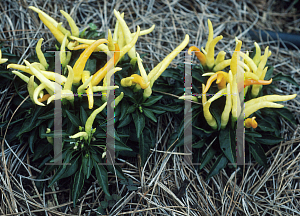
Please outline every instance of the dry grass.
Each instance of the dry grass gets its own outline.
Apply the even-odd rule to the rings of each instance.
[[[243,175],[239,177],[235,171],[230,176],[224,171],[206,182],[194,167],[186,165],[183,161],[183,155],[177,152],[176,148],[171,152],[167,151],[166,143],[174,127],[171,116],[162,116],[157,125],[157,143],[144,167],[140,167],[138,161],[127,162],[123,168],[126,175],[139,185],[139,190],[131,192],[122,187],[114,176],[110,176],[110,184],[122,195],[122,199],[106,214],[113,215],[277,215],[300,215],[300,197],[299,174],[300,166],[299,149],[300,145],[299,126],[295,127],[282,120],[282,136],[286,139],[279,146],[275,146],[268,153],[269,170],[255,164],[245,166],[242,171]],[[141,37],[138,41],[137,50],[141,53],[148,53],[144,61],[151,69],[182,41],[185,34],[190,34],[190,45],[204,46],[208,35],[206,19],[210,18],[213,24],[216,35],[222,34],[224,37],[217,47],[229,53],[235,46],[234,36],[242,40],[244,49],[253,48],[253,42],[247,32],[256,29],[300,33],[299,13],[294,8],[279,1],[167,1],[157,2],[153,0],[137,3],[133,1],[115,1],[111,3],[93,0],[85,1],[54,1],[26,0],[14,1],[2,0],[0,7],[0,41],[5,41],[4,46],[10,47],[10,52],[22,55],[20,62],[33,53],[38,38],[44,37],[46,44],[53,38],[35,14],[27,9],[30,4],[42,8],[55,19],[65,21],[59,12],[60,8],[72,14],[82,31],[91,21],[106,33],[108,28],[113,29],[115,19],[112,12],[114,8],[125,12],[125,17],[134,32],[139,24],[143,30],[155,23],[156,27],[152,34]],[[80,200],[79,205],[74,209],[67,190],[53,187],[51,192],[38,193],[35,184],[35,180],[31,170],[40,171],[31,165],[27,145],[13,145],[2,140],[2,147],[0,179],[1,202],[0,207],[0,215],[95,215],[102,193],[97,184],[93,184]],[[286,49],[284,41],[270,40],[258,43],[264,47],[268,45],[273,53],[269,61],[275,68],[274,73],[281,72],[291,76],[300,84],[300,54],[299,49],[292,50]],[[15,93],[9,82],[6,86],[0,86],[0,110],[2,121],[10,118],[15,110],[9,109]],[[299,94],[299,89],[284,81],[278,83],[278,94]],[[295,100],[287,102],[287,107],[292,110],[298,122],[300,109],[299,95]],[[185,179],[189,179],[185,194],[179,198],[174,193],[182,184]],[[173,61],[173,65],[184,60],[182,55]],[[65,196],[65,202],[61,202],[61,196]],[[209,165],[202,172],[208,172]]]

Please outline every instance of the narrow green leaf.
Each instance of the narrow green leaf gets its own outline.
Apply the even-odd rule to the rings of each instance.
[[[224,129],[220,131],[219,138],[220,147],[223,152],[229,161],[234,164],[235,162],[236,164],[236,153],[235,138],[234,134],[231,132],[230,127],[228,124],[227,127]]]
[[[274,111],[285,119],[289,122],[295,125],[297,125],[297,123],[295,118],[291,111],[290,111],[286,108],[281,108],[277,109],[274,109]]]
[[[222,154],[220,155],[219,155],[217,159],[213,165],[206,179],[207,180],[214,176],[215,175],[216,175],[227,165],[228,161],[227,157],[223,154]]]
[[[88,118],[88,116],[86,112],[83,107],[82,105],[80,108],[80,118],[82,127],[84,125],[85,125],[86,122]]]
[[[32,130],[36,125],[35,126],[36,122],[36,121],[39,116],[42,112],[43,111],[43,107],[39,106],[37,106],[37,107],[33,112],[33,113],[32,117],[29,118],[25,120],[25,122],[23,124],[21,129],[16,136],[17,136],[17,137],[26,132],[28,132]]]
[[[73,205],[75,208],[77,201],[77,200],[79,196],[83,186],[84,182],[84,180],[83,167],[81,166],[79,170],[80,171],[77,171],[74,177],[74,180],[72,188],[72,193]]]
[[[137,138],[139,138],[145,126],[145,119],[144,115],[143,115],[138,111],[137,110],[133,113],[132,114],[132,118],[133,118],[136,130]]]
[[[139,141],[139,152],[140,154],[142,167],[144,165],[150,152],[150,149],[153,141],[153,137],[152,133],[150,129],[146,127],[144,131],[141,135]]]
[[[99,184],[102,188],[102,189],[106,195],[110,196],[110,194],[108,190],[108,177],[106,169],[101,165],[99,165],[95,162],[94,161],[94,165],[96,173],[97,179]]]
[[[268,134],[264,134],[263,136],[259,138],[255,138],[256,141],[261,144],[268,145],[275,145],[279,143],[284,140],[283,138],[275,136]]]
[[[162,98],[164,96],[160,95],[162,96],[152,96],[147,99],[144,103],[141,104],[144,106],[150,106],[154,104]]]
[[[65,110],[66,113],[72,124],[77,128],[81,125],[79,118],[70,112],[71,111]]]
[[[267,167],[267,159],[265,155],[265,153],[263,149],[259,143],[255,143],[257,144],[249,144],[249,149],[250,151],[257,163],[265,167],[266,169]]]
[[[282,73],[280,73],[276,74],[273,78],[272,77],[273,81],[280,81],[284,80],[296,86],[297,87],[299,87],[299,85],[290,75],[286,75]]]
[[[128,110],[129,106],[128,102],[125,100],[123,102],[123,99],[119,105],[121,106],[122,110],[119,120],[120,121],[125,117],[127,112],[126,111]]]
[[[118,178],[125,180],[126,178],[121,168],[119,167],[121,166],[116,165],[112,166],[114,165],[108,165],[106,166],[109,171],[115,175],[117,175]]]
[[[206,153],[203,158],[203,159],[199,168],[200,170],[204,168],[211,160],[215,154],[217,152],[212,148],[210,148]]]
[[[129,124],[130,124],[130,123],[132,120],[132,118],[130,114],[126,115],[126,117],[121,121],[119,121],[119,123],[117,127],[117,128],[121,128]]]
[[[156,122],[157,122],[157,120],[155,116],[152,111],[151,111],[147,109],[143,109],[144,114],[153,121]]]

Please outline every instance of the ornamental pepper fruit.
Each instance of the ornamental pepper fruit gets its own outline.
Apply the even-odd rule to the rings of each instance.
[[[79,30],[75,22],[71,16],[69,14],[62,10],[59,11],[62,13],[62,14],[67,20],[71,29],[72,33],[73,36],[78,37],[79,35]]]
[[[87,120],[85,126],[85,131],[89,136],[89,138],[91,138],[92,128],[93,123],[95,118],[97,115],[98,114],[104,109],[107,104],[107,102],[105,102],[102,106],[93,111],[92,113]]]
[[[75,64],[73,68],[74,74],[74,78],[73,83],[77,84],[80,82],[82,74],[82,72],[84,69],[86,63],[88,59],[92,53],[96,48],[97,47],[101,44],[109,42],[105,39],[99,39],[93,43],[87,48],[83,51],[78,59]]]
[[[244,122],[245,127],[247,128],[251,128],[251,127],[255,129],[255,127],[256,129],[258,125],[255,119],[257,117],[253,117],[251,118],[247,118]]]
[[[43,38],[40,38],[36,46],[36,50],[37,56],[39,60],[40,63],[44,66],[45,70],[47,70],[49,66],[49,64],[47,62],[41,49],[41,45],[42,45]]]
[[[198,59],[203,66],[206,66],[206,58],[204,54],[199,50],[200,49],[195,46],[193,46],[188,49],[188,54],[191,55],[191,52],[194,51],[195,51],[195,54]]]

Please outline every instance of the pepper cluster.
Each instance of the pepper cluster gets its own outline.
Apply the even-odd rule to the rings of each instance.
[[[266,67],[267,59],[272,53],[266,48],[263,56],[261,56],[261,50],[258,44],[254,43],[256,50],[255,56],[252,58],[249,57],[249,53],[245,53],[241,51],[242,42],[236,38],[236,47],[231,59],[225,59],[225,51],[220,51],[215,60],[214,55],[214,50],[217,42],[223,38],[220,36],[213,38],[213,29],[211,21],[208,19],[209,34],[205,49],[201,48],[202,53],[197,47],[193,46],[189,48],[188,53],[191,54],[193,50],[203,67],[208,72],[203,74],[203,76],[211,76],[207,81],[206,85],[202,84],[202,103],[204,116],[207,122],[213,129],[217,129],[217,122],[209,110],[211,103],[226,94],[226,103],[221,116],[221,128],[224,129],[229,121],[230,113],[233,121],[235,121],[240,117],[248,118],[252,114],[258,110],[266,107],[273,108],[281,108],[284,106],[273,102],[290,100],[296,97],[296,94],[284,96],[276,95],[269,95],[256,98],[261,90],[262,85],[267,85],[272,83],[272,79],[268,80],[264,80],[268,67]],[[208,100],[206,95],[214,80],[217,83],[219,91]],[[241,96],[245,96],[250,86],[252,87],[251,91],[252,99],[245,102],[243,108],[241,105],[241,98],[240,94],[244,89],[244,94]],[[257,123],[254,118],[245,119],[245,127],[250,127],[257,128]],[[222,71],[228,66],[231,68],[228,72]],[[197,97],[193,97],[193,101],[197,101]],[[186,97],[180,97],[183,99]]]

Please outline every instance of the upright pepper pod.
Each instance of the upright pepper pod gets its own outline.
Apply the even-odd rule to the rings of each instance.
[[[40,38],[36,46],[36,50],[37,56],[39,60],[40,63],[44,66],[45,70],[47,70],[49,66],[49,64],[47,62],[41,49],[41,45],[42,45],[43,38]]]
[[[89,136],[89,138],[91,138],[92,128],[93,123],[96,116],[104,109],[107,104],[107,102],[105,102],[102,106],[93,111],[92,113],[87,120],[85,126],[85,131]]]
[[[59,11],[62,13],[62,14],[67,20],[71,29],[72,33],[73,36],[78,37],[79,35],[79,30],[75,22],[71,16],[69,14],[62,10]]]

